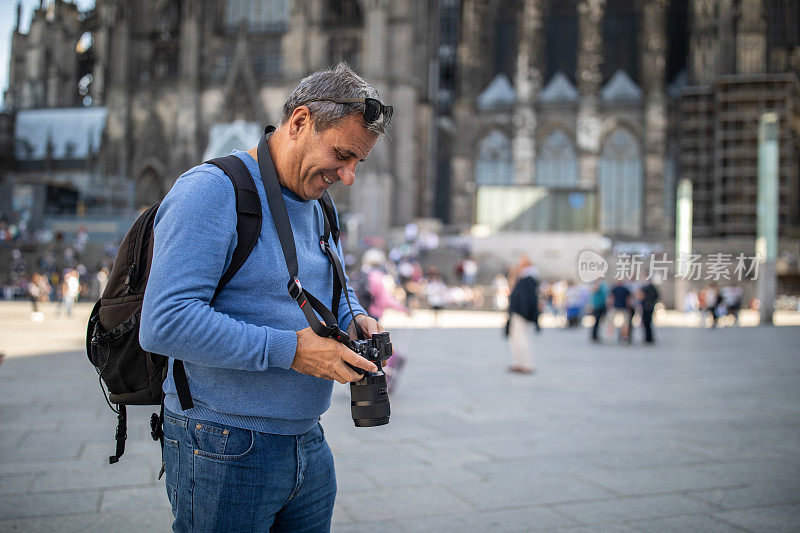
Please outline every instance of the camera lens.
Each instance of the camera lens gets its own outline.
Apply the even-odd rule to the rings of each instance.
[[[387,388],[386,376],[381,369],[377,372],[366,373],[362,379],[356,382],[351,382],[351,413],[356,427],[373,427],[388,424],[390,415],[390,406]]]

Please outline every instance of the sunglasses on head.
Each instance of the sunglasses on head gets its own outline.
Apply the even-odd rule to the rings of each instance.
[[[327,101],[339,104],[364,104],[365,107],[363,117],[367,124],[371,124],[379,120],[381,116],[385,117],[386,126],[390,122],[393,112],[393,106],[389,105],[385,105],[377,99],[369,97],[361,98],[334,98],[320,97],[300,103],[299,105],[303,105],[315,101]]]

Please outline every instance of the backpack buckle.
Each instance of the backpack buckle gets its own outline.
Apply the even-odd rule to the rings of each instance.
[[[150,420],[151,434],[152,439],[156,441],[160,440],[163,435],[163,427],[161,421],[160,416],[155,413],[153,413]]]
[[[300,282],[296,277],[289,282],[287,286],[290,297],[294,300],[299,300],[302,295],[303,288]]]

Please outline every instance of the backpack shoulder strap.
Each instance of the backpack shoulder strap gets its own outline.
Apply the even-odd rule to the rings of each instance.
[[[275,168],[271,158],[267,141],[268,136],[275,130],[270,126],[265,129],[258,146],[258,162],[267,200],[269,204],[271,216],[275,225],[279,240],[290,277],[287,287],[290,296],[298,305],[312,329],[317,335],[334,338],[342,343],[350,340],[346,333],[342,332],[338,327],[336,317],[324,304],[308,292],[304,290],[298,278],[299,267],[293,233]],[[323,250],[328,254],[330,247],[323,235],[320,241]],[[317,312],[323,321],[318,318]],[[327,217],[322,217],[327,221]]]
[[[336,210],[330,197],[327,191],[323,191],[323,195],[319,198],[319,202],[322,208],[325,219],[325,230],[326,236],[329,231],[334,240],[334,244],[338,244],[340,232],[337,221],[337,217]]]
[[[337,256],[335,247],[338,245],[340,231],[338,227],[336,211],[332,201],[327,191],[323,191],[322,195],[318,200],[323,211],[324,233],[320,238],[320,243],[323,249],[328,256],[333,266],[333,294],[332,298],[331,311],[334,316],[338,316],[338,310],[341,294],[345,283],[344,270]],[[334,245],[332,249],[328,243],[329,237],[333,237]]]
[[[226,284],[231,280],[245,262],[254,248],[261,230],[262,218],[262,212],[261,203],[252,177],[243,161],[234,155],[213,159],[206,162],[219,167],[228,177],[234,185],[236,199],[237,221],[237,244],[234,250],[231,263],[220,279],[214,294],[214,299]]]

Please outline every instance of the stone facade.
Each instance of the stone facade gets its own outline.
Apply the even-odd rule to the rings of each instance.
[[[465,207],[480,201],[482,187],[508,186],[509,207],[520,193],[514,186],[548,186],[596,195],[596,225],[590,228],[613,237],[651,240],[667,238],[673,231],[675,186],[679,178],[703,175],[705,171],[687,164],[698,152],[701,160],[716,158],[713,145],[701,147],[681,143],[681,124],[694,119],[680,114],[682,94],[714,94],[713,88],[723,76],[772,76],[761,89],[763,98],[771,99],[777,73],[785,77],[778,83],[789,84],[800,72],[800,7],[797,3],[756,0],[646,0],[639,2],[608,0],[547,1],[532,0],[472,2],[464,0],[459,51],[460,84],[454,114],[455,130],[461,133],[452,151],[451,222],[463,225],[476,223],[476,210]],[[789,195],[782,224],[796,223],[798,175],[797,163],[788,155],[782,189]],[[488,138],[498,147],[503,136],[512,150],[505,164],[514,170],[507,181],[497,180],[501,166],[497,153],[484,150]],[[500,24],[510,9],[515,13],[517,41],[510,47],[499,38]],[[516,221],[514,229],[546,231],[529,212]],[[783,108],[789,110],[788,124],[795,122],[795,89],[789,87]],[[516,58],[514,73],[505,73],[496,59],[505,52]],[[718,211],[726,200],[718,193],[699,208]],[[497,92],[496,76],[507,75],[512,84],[506,95]],[[552,144],[558,138],[561,146],[563,162],[552,162]],[[790,126],[786,128],[788,154],[797,150]],[[707,131],[713,131],[717,114],[711,109]],[[750,227],[741,226],[739,230],[750,234]]]
[[[664,209],[664,168],[666,156],[667,115],[666,111],[667,1],[651,0],[635,3],[598,0],[563,1],[525,0],[514,2],[496,0],[488,2],[464,2],[462,38],[459,57],[464,61],[455,115],[457,131],[470,133],[460,137],[453,155],[454,188],[451,202],[469,204],[461,197],[479,194],[483,185],[546,186],[599,196],[598,210],[604,209],[603,188],[628,188],[634,197],[616,205],[606,202],[607,209],[629,210],[639,222],[633,225],[612,222],[612,217],[596,212],[597,222],[582,229],[629,237],[664,237],[669,214]],[[508,183],[499,183],[481,172],[481,143],[492,132],[500,132],[510,142],[513,175]],[[507,96],[514,104],[484,100],[494,76],[504,75],[490,59],[509,52],[516,58],[512,92]],[[497,37],[498,21],[510,9],[516,11],[518,41],[510,48],[499,50],[505,44]],[[625,167],[616,164],[615,155],[610,153],[609,140],[618,130],[625,130],[624,142],[631,142],[632,163]],[[619,45],[605,50],[609,40],[620,40],[620,30],[634,29],[635,35],[623,35],[638,51],[631,61],[616,64]],[[452,207],[452,223],[469,224],[477,222],[474,210]],[[549,160],[557,141],[561,146],[562,162]],[[462,158],[471,153],[472,164],[464,164]],[[525,229],[547,231],[547,227],[532,226]]]
[[[103,107],[108,110],[99,165],[109,183],[129,180],[127,208],[135,208],[158,201],[182,172],[199,163],[209,147],[209,131],[215,126],[244,122],[257,124],[278,123],[285,98],[303,76],[344,59],[378,89],[384,101],[403,111],[396,113],[389,137],[380,143],[359,173],[359,186],[331,190],[342,212],[352,213],[362,226],[379,233],[420,215],[415,186],[420,162],[426,156],[415,143],[415,130],[426,127],[417,123],[425,81],[418,72],[427,73],[427,65],[412,54],[398,53],[427,38],[425,19],[415,14],[422,1],[394,2],[383,0],[225,0],[139,0],[135,1],[97,0],[94,9],[83,14],[64,0],[49,0],[35,10],[29,32],[13,34],[9,89],[5,95],[5,106],[14,110],[84,106]],[[256,144],[258,138],[237,140],[244,149]],[[76,52],[76,44],[85,33],[85,50]],[[34,178],[22,172],[15,172],[17,181]]]
[[[762,113],[775,112],[779,115],[778,222],[781,235],[796,238],[800,232],[800,77],[800,2],[747,0],[726,1],[697,0],[691,3],[688,84],[677,93],[680,112],[677,116],[676,136],[681,140],[679,167],[682,175],[692,181],[694,201],[693,232],[701,237],[755,236],[757,224],[758,166],[758,122]]]
[[[107,109],[102,146],[86,171],[103,177],[104,190],[91,204],[96,209],[132,208],[157,201],[181,172],[222,148],[256,143],[242,132],[279,119],[283,99],[305,74],[345,59],[377,87],[385,101],[396,107],[392,130],[361,169],[357,187],[333,189],[340,210],[351,215],[352,225],[379,234],[418,217],[435,217],[460,229],[484,222],[487,187],[498,198],[530,201],[514,204],[515,218],[496,210],[489,223],[525,231],[579,230],[628,239],[658,240],[672,235],[675,185],[679,178],[708,175],[714,134],[713,89],[720,77],[781,73],[791,78],[800,72],[797,2],[778,0],[480,0],[224,0],[97,0],[95,8],[85,14],[63,0],[47,0],[34,13],[29,33],[14,32],[6,106],[13,111],[86,105]],[[707,144],[693,146],[683,142],[681,110],[704,109],[711,123],[690,134]],[[788,171],[789,189],[797,191],[797,168]],[[694,192],[719,202],[711,189],[700,191]],[[11,179],[34,179],[19,171]]]

